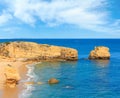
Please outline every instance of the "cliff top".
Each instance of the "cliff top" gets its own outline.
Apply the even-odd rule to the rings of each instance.
[[[14,58],[24,58],[31,59],[35,58],[33,59],[46,60],[58,59],[67,60],[77,60],[78,56],[77,50],[76,49],[63,47],[50,45],[46,44],[40,44],[32,42],[21,42],[23,41],[17,42],[17,41],[15,42],[5,42],[0,44],[0,55],[1,57]]]

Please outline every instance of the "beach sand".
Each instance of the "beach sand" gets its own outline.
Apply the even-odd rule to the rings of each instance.
[[[19,98],[19,95],[24,88],[24,82],[22,82],[22,80],[23,80],[28,77],[25,75],[27,74],[27,70],[28,70],[26,66],[24,65],[32,64],[32,62],[27,62],[17,61],[13,61],[2,59],[0,61],[0,98],[9,98],[7,97],[12,98]],[[17,71],[18,69],[18,73],[19,72],[21,77],[21,82],[20,80],[19,83],[15,88],[11,88],[7,87],[4,85],[5,81],[4,69],[6,65],[7,67],[8,64],[12,65]]]

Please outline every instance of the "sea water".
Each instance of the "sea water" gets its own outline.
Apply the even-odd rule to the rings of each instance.
[[[69,61],[63,62],[44,62],[37,64],[33,66],[29,66],[29,69],[33,69],[28,73],[29,77],[29,80],[37,82],[42,82],[42,84],[41,85],[37,84],[31,85],[26,85],[26,89],[20,94],[21,98],[120,98],[120,39],[15,39],[11,40],[7,39],[9,40],[0,40],[1,42],[8,41],[30,41],[39,43],[44,44],[48,44],[62,46],[74,48],[78,50],[79,54],[79,59],[78,61],[74,61],[68,62]],[[90,52],[96,46],[106,46],[110,48],[111,58],[110,60],[89,60],[87,59]],[[46,82],[51,78],[57,78],[60,82],[54,85],[50,85]]]

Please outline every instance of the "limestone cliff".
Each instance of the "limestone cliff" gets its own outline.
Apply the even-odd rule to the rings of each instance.
[[[99,47],[95,47],[95,49],[90,52],[89,59],[110,59],[110,55],[109,48],[108,47],[100,46]]]
[[[39,44],[32,42],[6,42],[8,43],[4,43],[0,44],[0,55],[1,57],[12,58],[18,59],[31,60],[35,60],[39,61],[42,60],[76,60],[78,59],[78,55],[77,50],[71,48],[67,48],[63,47],[55,46],[43,44]]]
[[[17,85],[19,80],[20,80],[20,76],[17,70],[11,66],[7,66],[6,65],[4,74],[6,78],[6,83],[5,81],[6,85],[7,86],[13,88]]]

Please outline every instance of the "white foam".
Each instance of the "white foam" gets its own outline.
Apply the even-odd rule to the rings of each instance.
[[[72,86],[65,86],[64,88],[68,89],[73,88]]]
[[[19,97],[20,98],[29,98],[32,94],[32,90],[33,92],[34,88],[32,85],[26,85],[26,89],[23,90]]]
[[[25,88],[19,96],[19,98],[28,98],[32,95],[32,91],[35,89],[33,85],[24,84]],[[26,75],[29,77],[24,81],[26,82],[30,81],[34,81],[38,78],[37,77],[34,72],[34,65],[32,64],[30,65],[26,65],[26,66],[28,69],[28,71]]]

